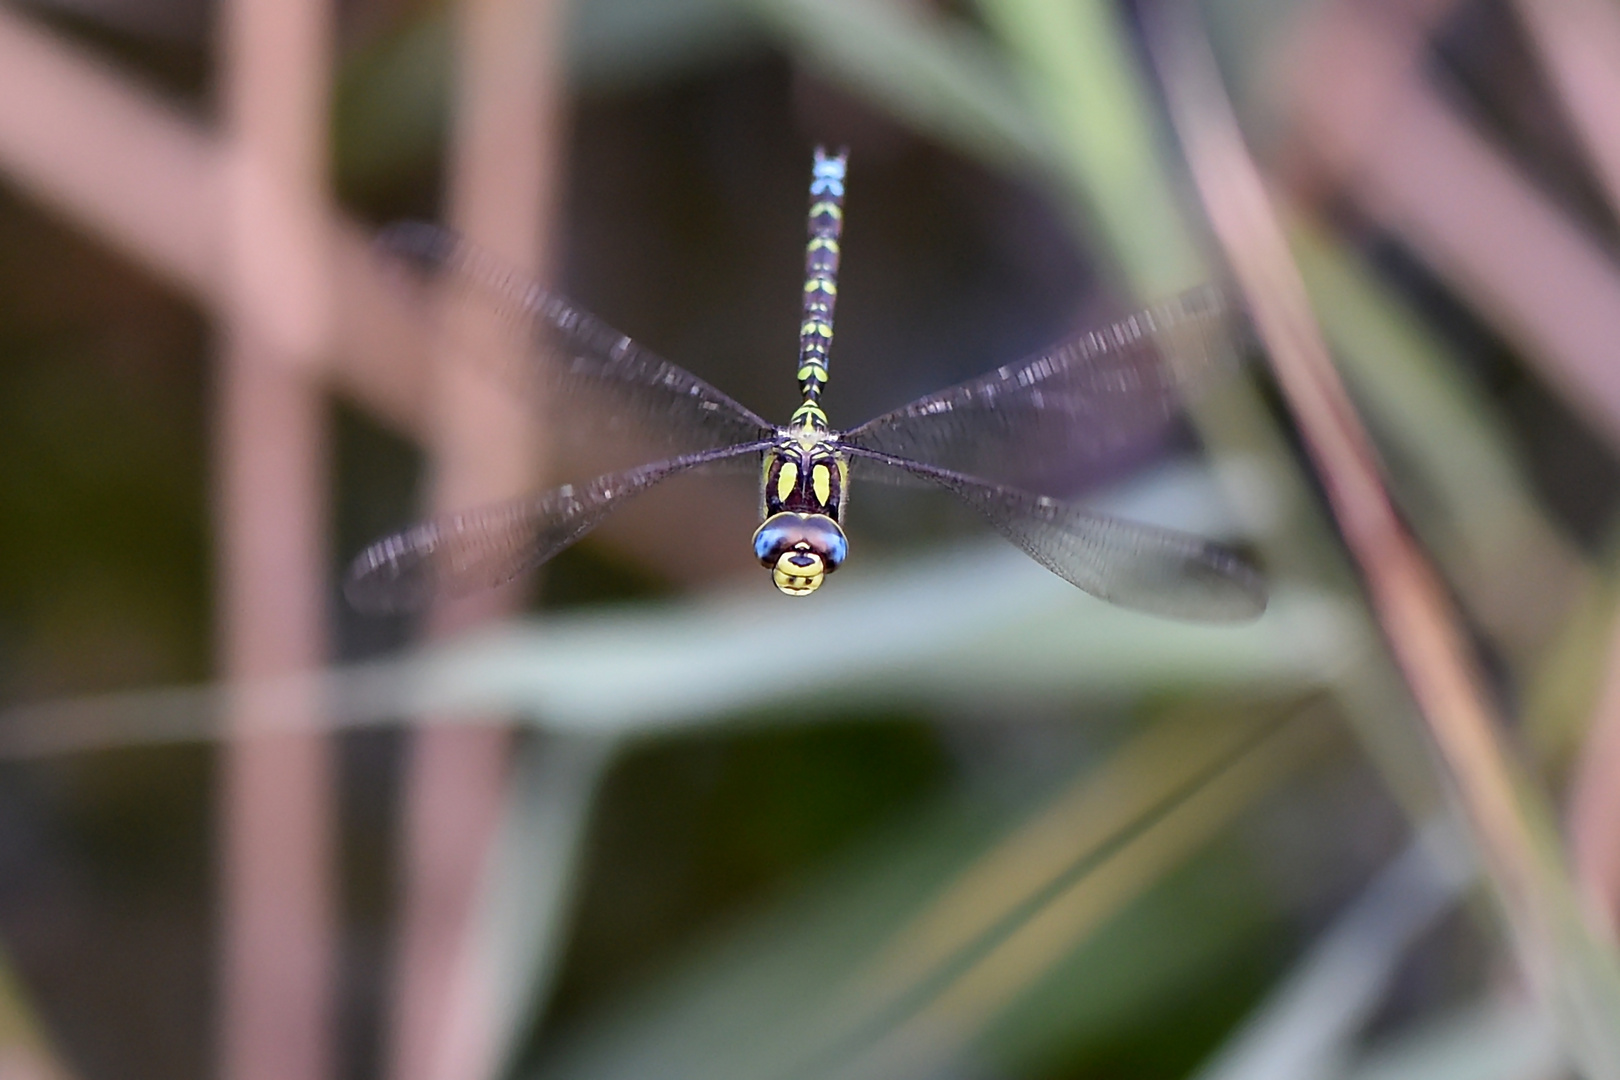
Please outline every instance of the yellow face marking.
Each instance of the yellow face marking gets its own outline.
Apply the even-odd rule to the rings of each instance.
[[[772,572],[773,583],[785,594],[791,596],[803,596],[815,592],[825,578],[825,567],[820,557],[811,553],[789,551],[782,554]],[[803,554],[810,554],[809,566],[800,567],[793,564],[792,559]]]
[[[790,496],[798,482],[798,468],[796,464],[790,461],[782,464],[777,480],[777,497],[779,502],[785,502]]]
[[[812,485],[815,496],[819,504],[824,507],[828,505],[831,495],[831,471],[825,463],[816,463],[812,468]]]

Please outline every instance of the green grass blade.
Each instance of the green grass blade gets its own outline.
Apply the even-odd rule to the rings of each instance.
[[[981,0],[981,11],[1004,44],[1031,101],[1057,145],[1074,203],[1086,207],[1084,234],[1097,238],[1124,274],[1126,282],[1144,296],[1166,295],[1209,278],[1209,265],[1192,238],[1187,214],[1170,185],[1166,133],[1118,8],[1106,0]]]
[[[1433,819],[1316,941],[1308,953],[1268,999],[1198,1073],[1194,1080],[1291,1080],[1330,1076],[1349,1053],[1351,1042],[1384,999],[1390,983],[1413,941],[1453,907],[1475,876],[1460,835],[1448,818]]]
[[[808,723],[839,715],[848,707],[1014,705],[1021,701],[1131,699],[1152,692],[1253,688],[1273,697],[1320,687],[1363,653],[1356,622],[1327,597],[1281,590],[1264,618],[1243,628],[1182,624],[1114,609],[1080,593],[1010,548],[999,546],[911,562],[900,572],[846,569],[826,594],[795,610],[795,626],[825,643],[815,668],[762,665],[757,644],[779,628],[784,600],[760,587],[704,604],[625,608],[509,624],[386,660],[231,688],[210,687],[144,691],[15,708],[0,716],[0,757],[32,756],[120,746],[217,738],[228,695],[253,696],[256,715],[276,715],[279,703],[318,695],[325,705],[320,722],[333,729],[398,722],[456,722],[456,717],[511,713],[544,730],[603,735],[641,735],[712,727],[721,723]]]
[[[507,1074],[522,1040],[549,993],[562,955],[578,880],[582,849],[599,780],[613,755],[613,741],[581,736],[530,736],[518,748],[507,800],[480,886],[476,910],[468,925],[472,937],[463,954],[473,970],[449,1022],[488,1049],[486,1080]]]
[[[876,845],[829,879],[692,960],[557,1044],[535,1076],[548,1080],[628,1080],[632,1077],[739,1079],[927,1075],[966,1040],[978,1040],[1075,949],[1122,925],[1118,918],[1185,864],[1230,818],[1320,750],[1332,729],[1315,717],[1291,713],[1286,726],[1251,717],[1191,715],[1157,725],[1104,762],[1040,800],[1032,814],[989,814],[980,792]],[[1116,1015],[1123,999],[1150,1003],[1194,963],[1219,962],[1223,950],[1188,940],[1230,934],[1239,923],[1215,917],[1204,892],[1206,923],[1188,919],[1183,907],[1145,907],[1158,922],[1130,927],[1133,941],[1173,942],[1174,963],[1139,963],[1135,944],[1113,965],[1085,964],[1094,1010]],[[1082,1011],[1066,1019],[1083,1026],[1090,1018]]]
[[[1024,100],[1017,79],[992,41],[958,20],[930,12],[929,8],[883,0],[741,0],[742,4],[788,44],[799,59],[884,108],[916,130],[983,161],[1023,173],[1047,171],[1058,164],[1057,151]]]
[[[1514,451],[1507,428],[1481,390],[1470,384],[1458,369],[1457,359],[1386,289],[1322,233],[1302,224],[1293,229],[1294,252],[1326,331],[1343,365],[1345,375],[1393,467],[1388,473],[1404,508],[1471,607],[1523,667],[1536,658],[1568,613],[1569,605],[1593,585],[1593,574],[1580,554],[1547,517]]]
[[[1531,1001],[1516,997],[1481,1003],[1450,1012],[1385,1041],[1344,1074],[1345,1080],[1523,1080],[1527,1077],[1551,1077],[1566,1074],[1567,1064],[1558,1043],[1555,1028]]]

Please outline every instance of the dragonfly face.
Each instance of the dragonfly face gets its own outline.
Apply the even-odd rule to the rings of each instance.
[[[780,591],[789,596],[808,596],[820,586],[826,575],[837,569],[847,555],[847,541],[840,525],[832,518],[822,514],[783,511],[768,518],[754,534],[754,550],[761,564],[772,570],[772,581]]]
[[[848,478],[847,458],[836,450],[829,432],[808,426],[782,430],[771,447],[764,452],[761,501],[763,522],[753,537],[754,555],[771,572],[773,583],[787,596],[809,596],[845,559],[848,547],[842,524]]]

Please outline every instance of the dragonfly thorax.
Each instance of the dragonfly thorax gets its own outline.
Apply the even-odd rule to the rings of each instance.
[[[806,596],[818,588],[826,575],[837,569],[847,555],[847,540],[841,527],[848,479],[847,459],[836,450],[829,433],[792,428],[782,430],[763,456],[761,512],[765,520],[754,535],[754,551],[761,564],[772,571],[773,582],[785,595]]]
[[[766,518],[783,511],[827,515],[842,525],[848,477],[847,459],[835,447],[829,432],[809,432],[804,429],[785,429],[763,456],[761,516]]]

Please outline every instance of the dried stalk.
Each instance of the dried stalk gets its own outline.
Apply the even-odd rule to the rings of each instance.
[[[1620,619],[1615,620],[1606,664],[1605,676],[1594,706],[1592,720],[1577,761],[1568,796],[1568,829],[1577,878],[1590,916],[1604,928],[1611,940],[1620,938]]]
[[[1620,99],[1620,11],[1602,0],[1519,0],[1517,7],[1546,66],[1579,139],[1585,147],[1615,215],[1620,215],[1620,116],[1613,104]],[[1568,824],[1577,877],[1590,912],[1606,928],[1611,938],[1620,933],[1620,625],[1617,621],[1610,645],[1605,681],[1597,697],[1590,728],[1575,769],[1569,792]]]
[[[69,42],[0,4],[0,171],[37,199],[215,311],[223,308],[226,252],[222,153],[212,133]],[[331,347],[297,361],[312,378],[322,378],[393,429],[424,442],[432,439],[434,390],[431,338],[400,301],[399,289],[379,273],[368,235],[354,223],[336,218],[328,235],[333,325]],[[596,541],[640,558],[657,552],[659,566],[691,581],[710,580],[741,565],[727,539],[752,530],[753,502],[699,486],[675,493],[657,489],[597,530]],[[673,539],[662,524],[678,501],[690,527]],[[679,542],[678,557],[671,558],[670,542]]]
[[[1280,94],[1300,143],[1363,210],[1396,233],[1493,327],[1535,363],[1564,400],[1616,445],[1620,445],[1620,371],[1613,362],[1614,342],[1620,339],[1620,267],[1519,171],[1415,76],[1412,53],[1421,40],[1412,26],[1389,25],[1345,4],[1333,4],[1289,48],[1288,76]]]
[[[1395,514],[1382,482],[1375,453],[1336,372],[1257,166],[1247,151],[1213,60],[1190,8],[1153,10],[1148,32],[1174,122],[1199,192],[1272,363],[1280,388],[1323,485],[1327,500],[1361,575],[1387,644],[1416,701],[1505,913],[1516,952],[1531,984],[1562,1022],[1566,1048],[1590,1076],[1620,1076],[1620,1037],[1617,1033],[1612,958],[1596,954],[1574,915],[1561,869],[1538,819],[1539,815],[1499,736],[1499,726],[1439,580]]]
[[[226,680],[254,679],[318,667],[325,659],[327,437],[324,401],[306,372],[327,343],[325,160],[330,12],[323,0],[236,0],[226,9],[223,40],[228,129],[224,151],[223,304],[225,339],[218,421],[222,668]],[[319,733],[241,737],[224,748],[222,800],[222,959],[220,1073],[229,1080],[321,1079],[332,1073],[336,922],[333,857],[335,811],[330,743]],[[265,720],[247,705],[233,712],[229,722],[250,731]],[[311,694],[285,706],[312,719],[319,706]]]
[[[497,716],[486,725],[427,729],[415,734],[407,782],[404,924],[391,1052],[393,1080],[473,1080],[493,1074],[501,1051],[485,1005],[493,997],[470,924],[479,911],[479,890],[507,795],[510,733]],[[554,200],[559,75],[556,45],[561,7],[552,0],[466,0],[458,8],[460,86],[451,169],[450,216],[460,230],[516,267],[535,272],[543,265],[546,227]],[[493,350],[513,347],[492,314],[449,298],[447,340],[435,370],[434,510],[446,511],[520,495],[537,484],[541,469],[539,438],[526,405],[460,355],[451,342],[477,341]],[[522,594],[512,590],[435,610],[434,632],[447,633],[480,618],[513,610]]]
[[[1615,214],[1620,216],[1620,113],[1614,106],[1620,99],[1620,10],[1605,0],[1518,0],[1517,7],[1549,72],[1578,138],[1584,144]]]

